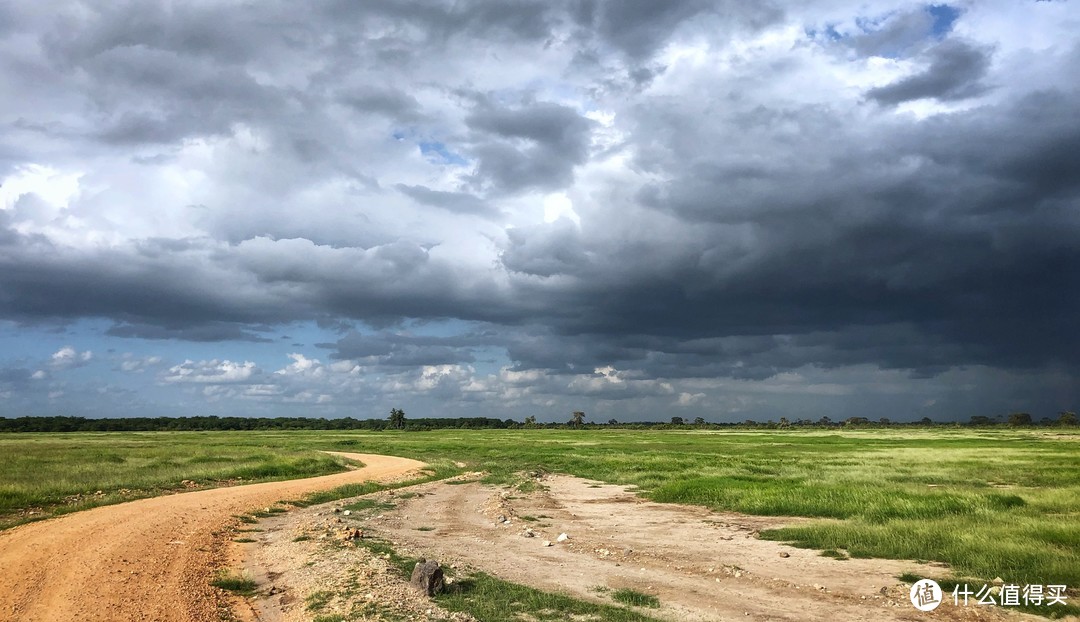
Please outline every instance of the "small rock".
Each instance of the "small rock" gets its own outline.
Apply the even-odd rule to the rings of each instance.
[[[352,515],[351,514],[351,510],[344,510],[343,515],[348,516]]]
[[[505,516],[503,515],[499,515],[496,520],[497,523],[502,523],[506,521],[507,520]]]
[[[784,558],[789,558],[790,556],[790,554],[786,552],[780,552],[779,555],[779,557]]]
[[[992,580],[992,585],[996,586],[1000,586],[1005,584],[1004,580],[1000,577],[997,577]]]
[[[545,540],[542,545],[542,546],[546,547],[550,547],[554,545],[553,544],[551,541]]]
[[[410,581],[412,585],[423,592],[430,597],[442,592],[445,588],[445,582],[442,570],[438,562],[434,560],[425,560],[421,559],[414,567]]]
[[[530,538],[535,537],[535,532],[530,528],[526,528],[523,533],[523,537]]]
[[[342,509],[338,507],[336,507],[332,509],[334,513],[339,513],[341,510]]]
[[[888,587],[886,586],[884,586],[879,590],[880,594],[885,595],[888,593]]]
[[[556,541],[559,542],[563,542],[569,539],[569,537],[566,533],[562,533],[557,537]]]

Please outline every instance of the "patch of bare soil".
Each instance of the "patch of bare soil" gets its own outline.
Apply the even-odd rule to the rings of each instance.
[[[282,500],[350,483],[397,478],[423,467],[423,463],[402,458],[362,454],[338,454],[364,462],[366,467],[333,475],[176,494],[92,509],[0,531],[0,620],[25,621],[166,621],[207,622],[229,618],[229,596],[209,584],[215,570],[227,563],[226,529],[239,523],[235,516]]]
[[[362,545],[361,513],[343,514],[341,502],[336,502],[259,521],[261,532],[244,534],[256,542],[236,544],[236,558],[259,587],[259,595],[247,601],[243,619],[264,622],[300,622],[339,615],[349,620],[387,620],[476,622],[470,615],[444,611],[406,582],[387,554],[377,554]]]
[[[478,483],[433,483],[367,496],[380,504],[371,511],[343,518],[326,505],[288,513],[258,544],[245,545],[248,568],[276,573],[274,583],[290,595],[277,601],[262,598],[259,617],[264,620],[310,620],[314,615],[295,605],[330,581],[357,580],[365,585],[357,592],[376,602],[409,601],[406,619],[447,619],[447,614],[431,606],[377,567],[367,570],[369,552],[311,544],[299,549],[288,544],[294,538],[345,539],[338,524],[389,540],[403,554],[436,559],[465,571],[482,570],[503,579],[596,602],[613,603],[609,594],[623,587],[658,596],[662,607],[642,612],[665,620],[819,620],[831,622],[874,620],[1037,620],[1041,618],[990,607],[953,607],[949,601],[931,613],[917,612],[908,599],[908,587],[896,578],[904,571],[931,577],[945,573],[942,568],[904,561],[856,559],[839,560],[755,537],[760,530],[790,524],[796,520],[713,512],[699,507],[648,502],[619,486],[596,484],[569,476],[543,476],[540,490],[528,494]]]

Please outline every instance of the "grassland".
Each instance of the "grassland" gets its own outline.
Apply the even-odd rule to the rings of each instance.
[[[104,433],[100,434],[34,434],[0,435],[0,527],[7,527],[28,520],[188,488],[314,476],[344,470],[344,460],[298,445],[281,444],[278,439],[267,439],[269,443],[252,442],[236,443],[237,436],[224,433],[197,434],[139,433]]]
[[[402,432],[260,432],[61,434],[0,435],[0,512],[12,513],[27,506],[62,503],[65,496],[103,490],[108,496],[121,488],[150,490],[176,487],[183,478],[210,483],[238,476],[249,478],[304,476],[341,468],[336,461],[312,451],[322,449],[394,454],[425,460],[460,461],[489,473],[492,481],[511,482],[518,471],[557,471],[609,482],[634,485],[649,498],[764,515],[815,517],[820,521],[761,534],[765,537],[854,556],[929,560],[948,563],[956,576],[1004,580],[1011,583],[1080,585],[1080,436],[1068,430],[879,430],[751,431],[514,430]]]

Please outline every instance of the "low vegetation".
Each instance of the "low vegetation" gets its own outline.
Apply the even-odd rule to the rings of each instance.
[[[616,622],[655,622],[655,619],[626,608],[586,602],[563,595],[544,592],[525,586],[500,580],[484,573],[475,573],[454,583],[448,592],[435,598],[446,610],[466,612],[481,620],[552,620],[589,619]]]
[[[679,430],[568,429],[443,430],[435,432],[343,431],[28,434],[0,434],[0,511],[10,516],[31,507],[70,507],[64,497],[101,490],[107,501],[124,488],[152,491],[175,488],[185,478],[209,484],[238,476],[255,479],[311,475],[343,468],[340,462],[314,450],[338,450],[399,455],[435,463],[438,476],[456,472],[455,460],[488,473],[487,481],[515,484],[520,472],[566,472],[595,481],[632,485],[650,499],[765,515],[814,517],[820,520],[761,533],[764,537],[852,557],[881,557],[946,562],[950,567],[941,574],[990,580],[998,576],[1011,583],[1080,585],[1080,440],[1070,428],[857,429],[709,430],[686,428]],[[299,503],[317,503],[374,492],[382,488],[368,483],[312,496]]]
[[[0,453],[5,457],[0,463],[0,528],[35,519],[112,503],[157,495],[176,490],[324,475],[345,470],[345,461],[310,448],[237,443],[227,434],[105,433],[101,434],[7,434],[0,436]]]
[[[242,596],[251,596],[255,594],[258,586],[251,578],[242,575],[230,572],[222,572],[210,583],[214,586],[235,593]]]
[[[659,608],[660,602],[656,596],[644,593],[628,588],[614,590],[611,594],[612,599],[620,603],[632,606],[640,607]]]

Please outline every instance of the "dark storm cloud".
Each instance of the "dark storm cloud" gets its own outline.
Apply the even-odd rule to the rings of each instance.
[[[545,277],[561,274],[570,274],[577,273],[587,268],[589,261],[583,248],[579,229],[567,219],[561,219],[554,223],[525,228],[517,228],[507,231],[509,245],[501,257],[501,262],[508,269],[514,272]]]
[[[432,261],[426,249],[403,241],[368,249],[335,249],[300,239],[275,241],[262,237],[231,246],[200,240],[149,241],[134,249],[95,252],[77,251],[19,236],[16,244],[0,246],[0,316],[20,321],[101,317],[119,321],[110,334],[156,339],[189,339],[200,341],[223,339],[260,340],[252,326],[324,317],[327,313],[379,323],[395,322],[405,317],[494,317],[506,314],[498,305],[486,312],[495,299],[491,285],[477,280],[444,261]]]
[[[284,3],[252,6],[109,4],[34,18],[46,24],[6,75],[23,97],[8,100],[0,136],[0,170],[6,176],[23,163],[48,162],[86,177],[68,209],[27,193],[0,213],[0,317],[24,323],[106,317],[110,336],[191,341],[264,341],[266,327],[311,320],[344,333],[359,324],[388,332],[344,335],[326,347],[333,359],[356,360],[401,376],[414,367],[474,363],[504,349],[514,373],[544,371],[545,391],[578,396],[667,396],[662,379],[763,379],[806,366],[831,369],[868,364],[928,377],[959,366],[1080,369],[1080,187],[1080,96],[1065,79],[1057,87],[1019,96],[998,80],[993,41],[950,39],[927,8],[906,9],[832,49],[853,46],[852,65],[829,65],[845,78],[829,84],[866,84],[867,56],[901,57],[925,69],[864,94],[811,92],[827,72],[797,46],[755,66],[756,44],[719,54],[730,37],[747,37],[785,17],[771,2],[406,2],[322,2],[303,11]],[[391,333],[414,319],[488,323],[491,333],[427,338]],[[985,94],[1001,85],[976,107],[917,118],[897,112],[896,104],[923,99],[931,106]],[[545,194],[559,192],[573,202],[574,216],[542,223]],[[179,209],[141,185],[183,193],[196,207]],[[1076,52],[1051,67],[1065,77],[1077,73]],[[139,164],[110,178],[113,153]],[[132,192],[97,196],[112,184]]]
[[[882,104],[893,105],[917,99],[932,98],[947,101],[966,99],[984,93],[989,87],[981,82],[990,65],[991,50],[960,40],[946,40],[927,52],[928,67],[923,71],[888,85],[871,89],[866,93],[867,97]]]
[[[491,346],[502,339],[492,334],[477,334],[448,337],[414,336],[388,333],[364,334],[353,332],[332,343],[321,343],[316,346],[333,350],[331,359],[357,360],[361,365],[392,368],[468,363],[475,362],[474,348]]]
[[[760,28],[779,19],[782,13],[772,2],[738,2],[699,0],[680,0],[664,2],[653,2],[649,0],[635,0],[618,2],[589,0],[581,0],[571,3],[571,14],[578,25],[605,44],[613,47],[633,60],[645,60],[671,39],[672,33],[687,22],[700,22],[704,16],[713,36],[734,30]]]
[[[404,123],[414,123],[425,119],[420,105],[416,98],[396,89],[364,85],[344,90],[338,94],[338,101],[358,111],[384,115]]]
[[[819,110],[793,111],[782,117],[803,124],[806,141],[786,160],[754,167],[726,163],[724,152],[690,151],[646,163],[671,181],[641,196],[644,204],[659,212],[673,211],[697,225],[676,239],[641,235],[632,247],[608,239],[602,229],[541,227],[514,231],[502,259],[509,269],[539,276],[558,274],[576,277],[544,290],[550,299],[548,324],[556,329],[556,340],[515,349],[513,358],[526,366],[558,367],[560,351],[586,365],[644,358],[647,351],[665,355],[642,364],[658,373],[677,375],[696,364],[679,349],[684,340],[706,337],[789,335],[793,339],[764,343],[753,369],[773,371],[811,363],[827,366],[872,362],[881,366],[930,370],[965,364],[1030,367],[1050,363],[1080,366],[1080,343],[1068,324],[1080,311],[1080,182],[1066,172],[1080,166],[1080,129],[1069,120],[1080,112],[1075,92],[1038,93],[1006,106],[938,118],[915,129],[901,126],[877,136],[875,145],[858,145],[837,119],[822,118]],[[662,125],[664,144],[697,146],[714,138],[668,112]],[[625,349],[627,335],[654,335],[661,341]],[[773,125],[768,116],[740,126],[753,140],[756,124]],[[820,152],[819,135],[845,147]],[[730,362],[738,359],[719,349],[706,358]],[[851,334],[874,347],[850,348]],[[812,349],[799,336],[818,335]],[[772,148],[765,140],[754,147],[766,153]],[[621,352],[603,351],[623,343]]]
[[[495,188],[513,191],[534,187],[544,189],[563,187],[573,181],[573,167],[584,162],[587,155],[591,122],[570,107],[548,102],[529,103],[518,107],[508,107],[484,100],[466,119],[466,125],[474,131],[474,144],[470,152],[479,162],[477,174],[480,180],[494,184]]]
[[[236,341],[269,343],[273,341],[250,330],[247,324],[232,324],[220,322],[205,321],[192,326],[163,325],[143,323],[127,323],[114,325],[105,331],[107,335],[122,337],[155,340],[170,339],[183,341],[202,342]]]

